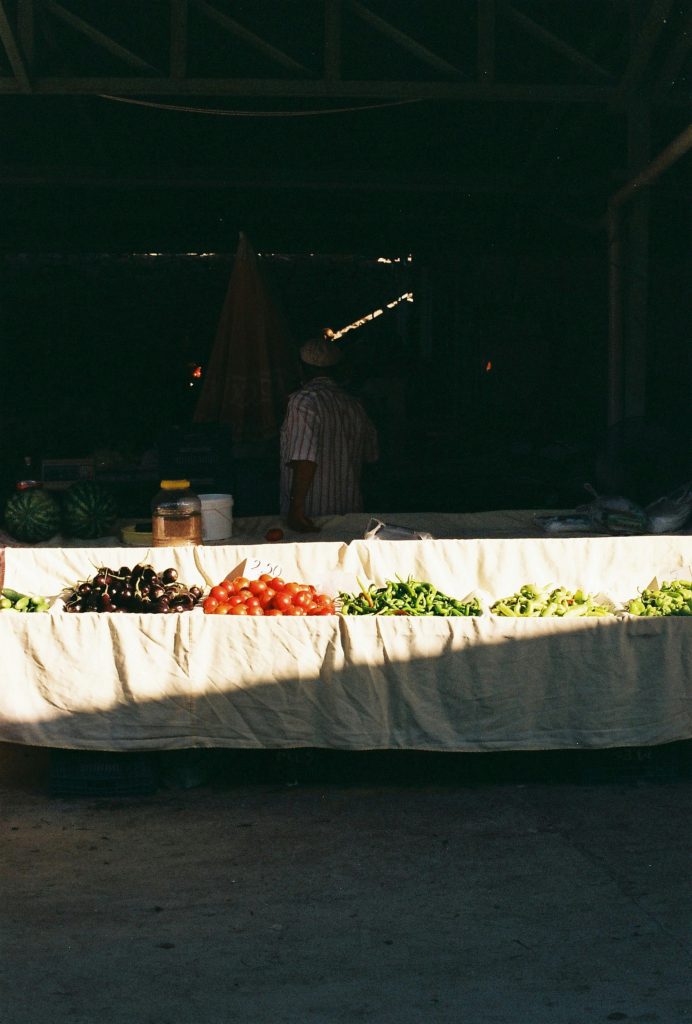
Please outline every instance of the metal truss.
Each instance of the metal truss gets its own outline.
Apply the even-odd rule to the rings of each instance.
[[[0,95],[46,95],[105,94],[147,97],[261,97],[369,100],[423,99],[547,103],[602,103],[618,110],[644,98],[649,104],[690,103],[690,51],[692,47],[692,4],[687,0],[630,0],[450,0],[296,0],[276,6],[266,0],[241,4],[226,0],[121,0],[109,6],[97,0],[0,0]],[[236,73],[236,53],[242,52],[243,77]],[[217,59],[206,67],[212,38]],[[398,74],[386,75],[394,59]],[[226,67],[217,57],[228,50]],[[370,56],[369,65],[360,58],[364,49]],[[306,34],[316,41],[306,47]]]

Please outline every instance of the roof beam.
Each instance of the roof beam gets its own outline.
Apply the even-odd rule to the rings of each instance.
[[[678,160],[692,149],[692,124],[690,124],[653,160],[614,194],[610,198],[609,207],[614,209],[622,205],[634,196],[640,193],[641,189],[651,184],[664,172]]]
[[[31,92],[31,84],[27,71],[4,6],[4,0],[0,0],[0,38],[8,57],[13,73],[21,91],[26,93]]]
[[[496,13],[495,0],[477,0],[477,63],[478,77],[480,81],[487,84],[493,82],[495,77],[495,19]]]
[[[549,48],[575,65],[593,80],[606,81],[612,80],[609,72],[596,62],[530,18],[507,3],[502,3],[502,10],[513,22],[543,43]]]
[[[495,101],[541,103],[608,103],[612,95],[611,87],[591,84],[571,85],[530,85],[497,83],[486,85],[476,82],[349,80],[330,81],[322,79],[280,79],[190,78],[175,80],[168,77],[78,77],[65,75],[37,78],[33,83],[33,93],[40,95],[81,94],[110,94],[142,96],[282,97],[309,97],[333,100],[343,98],[467,100],[481,102]],[[0,94],[15,94],[20,91],[14,77],[0,77]],[[668,97],[665,104],[689,103],[689,97]]]
[[[214,22],[226,31],[249,44],[277,63],[289,70],[300,73],[310,73],[306,67],[281,50],[274,46],[207,2],[207,0],[193,0],[196,8],[210,20]]]
[[[188,0],[170,0],[170,54],[169,61],[171,77],[177,79],[185,78],[187,67],[187,38]]]
[[[663,93],[674,84],[688,54],[692,46],[692,9],[690,9],[683,24],[678,30],[675,41],[662,67],[654,89],[655,94]]]
[[[42,6],[46,10],[103,49],[132,66],[141,70],[156,71],[157,69],[141,58],[116,42],[108,36],[68,10],[54,0],[43,0]]]
[[[92,168],[76,166],[66,170],[50,169],[0,168],[0,188],[58,188],[68,186],[129,191],[137,189],[168,190],[211,190],[331,192],[337,190],[351,193],[366,192],[454,195],[461,193],[496,194],[514,194],[542,199],[546,197],[544,185],[525,184],[518,188],[513,175],[502,172],[479,175],[438,175],[424,180],[417,176],[358,177],[352,174],[308,180],[303,176],[272,174],[262,177],[252,174],[214,172],[207,169],[191,168],[178,175],[152,174],[148,175],[98,174]],[[600,185],[578,180],[561,185],[556,195],[600,195]]]
[[[632,48],[627,65],[613,97],[613,106],[617,107],[625,105],[629,102],[636,91],[642,79],[660,33],[666,22],[673,0],[653,0]]]
[[[437,71],[447,75],[460,76],[461,71],[373,12],[358,0],[349,0],[349,6],[355,14],[381,34],[412,54],[420,60],[434,67]]]

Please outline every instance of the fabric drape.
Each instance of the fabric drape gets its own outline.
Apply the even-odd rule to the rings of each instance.
[[[230,425],[234,442],[249,442],[271,439],[277,435],[283,418],[287,396],[298,383],[297,362],[292,354],[288,329],[266,281],[256,254],[245,235],[241,234],[209,361],[204,371],[202,387],[193,418],[195,422],[223,423]]]

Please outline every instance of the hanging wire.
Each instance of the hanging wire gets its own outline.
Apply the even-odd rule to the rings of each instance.
[[[101,99],[132,105],[177,112],[230,117],[298,117],[317,116],[365,111],[407,105],[424,102],[424,98],[414,98],[356,106],[316,110],[292,111],[264,111],[234,110],[200,107],[195,107],[141,100],[132,98],[105,94],[98,94]]]

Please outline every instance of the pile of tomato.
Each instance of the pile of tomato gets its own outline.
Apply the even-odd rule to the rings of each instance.
[[[315,587],[307,583],[286,582],[281,578],[265,574],[254,580],[239,577],[231,581],[225,581],[211,588],[209,595],[202,601],[205,614],[229,615],[278,616],[335,615],[334,599],[328,595],[317,592]]]

